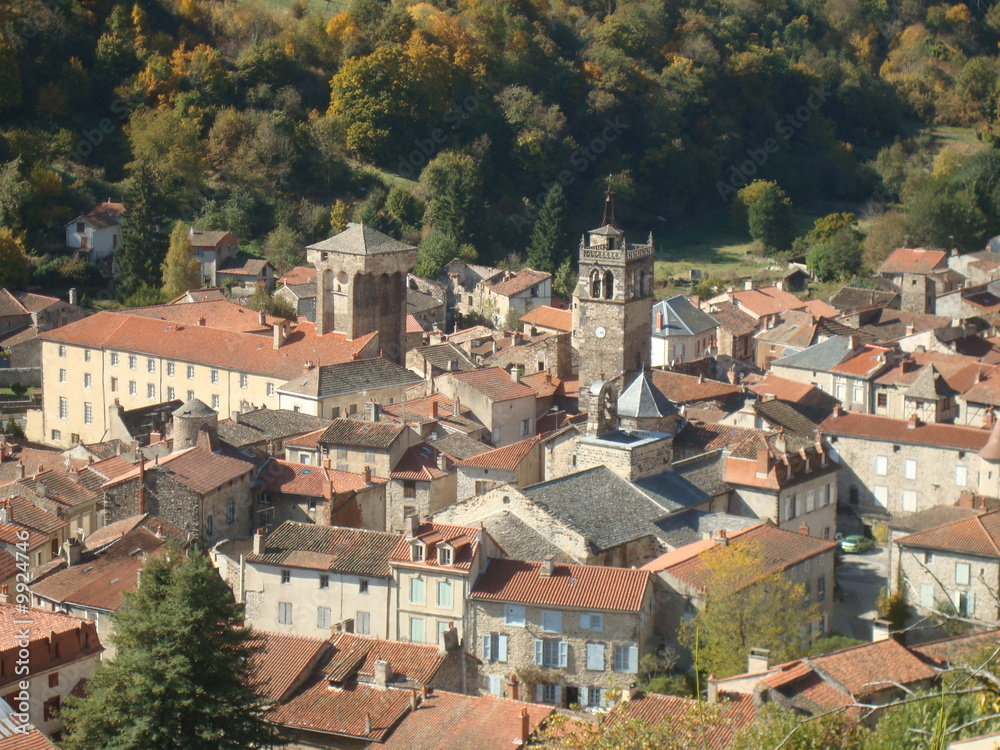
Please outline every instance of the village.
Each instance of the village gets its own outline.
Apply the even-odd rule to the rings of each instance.
[[[20,686],[30,682],[30,748],[54,748],[65,728],[59,709],[69,696],[84,694],[96,665],[115,656],[115,617],[152,558],[177,553],[208,555],[262,645],[252,660],[269,721],[287,748],[502,748],[531,746],[558,720],[597,726],[633,719],[667,725],[709,704],[725,719],[702,741],[712,750],[728,748],[768,703],[791,709],[805,720],[849,707],[884,705],[938,685],[950,666],[997,644],[1000,622],[1000,282],[1000,252],[900,247],[868,278],[850,282],[825,299],[808,299],[809,269],[791,262],[769,286],[748,280],[712,297],[654,294],[654,235],[635,242],[607,211],[577,249],[578,283],[570,300],[554,295],[551,272],[495,268],[455,259],[435,278],[415,277],[416,249],[361,222],[307,248],[308,264],[279,275],[267,261],[240,257],[233,233],[190,230],[203,284],[166,304],[91,313],[76,298],[0,289],[0,386],[24,385],[0,403],[9,430],[0,447],[0,693],[15,707]],[[726,573],[737,591],[776,586],[793,597],[762,599],[764,620],[785,622],[780,638],[758,628],[731,642],[726,660],[697,650],[691,632],[710,633],[707,617],[722,609],[711,582]],[[105,202],[66,226],[67,244],[96,264],[112,265],[123,207]],[[261,289],[293,309],[294,321],[254,310],[245,302]],[[32,620],[30,676],[14,671],[26,603]],[[10,716],[0,719],[0,749],[17,739]],[[654,687],[700,680],[686,697]],[[27,571],[30,604],[17,599]]]

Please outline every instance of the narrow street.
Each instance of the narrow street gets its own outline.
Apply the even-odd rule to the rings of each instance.
[[[836,588],[832,629],[847,636],[867,641],[872,637],[871,620],[875,617],[874,613],[877,599],[883,588],[887,584],[888,552],[886,547],[878,547],[867,552],[858,554],[841,554],[841,561],[836,570]]]

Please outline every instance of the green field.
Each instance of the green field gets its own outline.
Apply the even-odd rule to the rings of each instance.
[[[329,17],[348,9],[349,4],[348,0],[307,0],[308,10],[311,13],[318,13],[325,17]],[[262,0],[264,4],[276,8],[289,9],[294,0]]]

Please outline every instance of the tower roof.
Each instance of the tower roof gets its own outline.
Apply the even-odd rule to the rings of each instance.
[[[388,253],[414,251],[414,247],[401,242],[371,227],[358,223],[350,222],[345,230],[334,236],[315,244],[308,246],[307,249],[356,255],[372,255]]]
[[[184,418],[199,418],[212,416],[216,416],[218,413],[203,402],[196,398],[193,398],[174,411],[172,416]]]
[[[679,413],[678,408],[654,386],[646,374],[642,373],[636,378],[622,394],[617,401],[617,410],[619,417],[642,418],[654,418],[670,416]]]
[[[620,237],[624,235],[624,232],[616,227],[609,223],[596,229],[590,230],[589,235]]]

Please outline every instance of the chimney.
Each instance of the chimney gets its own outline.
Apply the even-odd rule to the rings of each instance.
[[[510,373],[511,381],[514,383],[520,383],[520,371],[519,366],[515,365],[511,367]]]
[[[79,564],[82,554],[82,546],[79,540],[75,538],[68,538],[64,544],[65,554],[66,554],[67,566],[70,567]]]
[[[511,674],[508,680],[508,695],[509,699],[516,701],[520,699],[520,683],[516,675],[517,674]]]
[[[554,555],[546,555],[541,563],[539,574],[542,577],[551,577],[554,572]]]
[[[726,529],[720,528],[717,533],[717,535],[714,539],[715,544],[721,546],[728,546],[729,541],[727,535]]]
[[[778,452],[783,455],[787,453],[787,441],[783,429],[779,428],[774,440],[775,447]]]
[[[164,530],[162,524],[157,524],[154,534],[159,538],[164,538]]]
[[[438,402],[435,400],[431,400],[430,405],[430,415],[431,419],[438,419]]]
[[[206,319],[203,317],[199,317],[198,322],[198,326],[201,327],[205,327],[206,325]]]
[[[388,661],[384,659],[379,659],[374,662],[374,684],[377,689],[383,690],[387,689],[390,673],[390,666]]]
[[[760,446],[757,450],[757,455],[755,473],[759,476],[766,476],[769,470],[770,456],[769,449],[765,446]]]
[[[0,603],[6,604],[10,604],[12,599],[9,592],[9,588],[8,584],[0,585]]]
[[[454,401],[453,416],[458,417],[461,415],[461,405],[459,396],[456,395]]]
[[[905,334],[906,336],[910,336],[914,334],[915,332],[915,327],[911,324],[907,324],[905,327]]]
[[[698,383],[702,385],[705,381],[704,375],[699,373],[698,378]]]
[[[281,347],[285,340],[286,336],[285,324],[283,321],[279,321],[272,326],[273,340],[273,349],[277,350]]]
[[[746,279],[744,282],[744,289],[745,291],[749,291],[753,289],[753,282],[752,278],[750,279]]]
[[[316,367],[312,361],[306,361],[303,366],[303,373],[307,373]]]
[[[419,703],[417,695],[417,692],[415,688],[411,688],[410,699],[410,710],[414,711],[418,710]]]
[[[662,311],[658,311],[656,314],[656,330],[663,330],[664,326],[664,316]]]
[[[757,674],[768,671],[769,667],[769,659],[770,651],[767,649],[755,648],[751,648],[748,657],[748,668],[747,670],[749,674]]]
[[[18,460],[16,467],[16,475],[17,479],[25,479],[25,467],[22,461]]]
[[[718,682],[715,673],[711,673],[708,678],[707,687],[707,703],[712,704],[716,703],[718,700]]]
[[[442,451],[436,451],[436,464],[437,468],[441,471],[447,471],[447,459],[445,455]]]
[[[833,417],[840,417],[844,415],[844,411],[841,404],[837,403],[834,407],[833,412]]]
[[[521,747],[527,747],[531,733],[531,727],[530,716],[527,708],[522,706],[520,713],[520,737]]]
[[[163,438],[162,433],[155,430],[150,432],[149,439],[149,445],[151,446],[162,442]]]
[[[371,479],[372,475],[371,471],[371,467],[365,466],[363,470],[363,479],[366,485],[371,485]]]
[[[889,639],[890,633],[891,623],[887,620],[879,618],[872,621],[872,643]]]
[[[365,403],[364,421],[374,423],[380,421],[380,408],[373,398]]]
[[[260,326],[267,326],[267,317],[265,311],[260,311],[258,315],[258,321]]]
[[[370,735],[372,731],[372,721],[370,713],[365,713],[365,725],[364,730],[366,735]]]
[[[849,347],[852,352],[859,347],[859,337],[855,334],[849,335]]]
[[[956,504],[957,507],[970,509],[974,508],[974,495],[971,493],[961,493]]]
[[[254,532],[253,543],[253,554],[258,555],[264,554],[265,550],[265,528],[259,528]]]
[[[79,301],[77,288],[71,288],[68,292],[68,301],[70,305],[78,305]]]
[[[6,524],[11,522],[11,510],[10,505],[8,500],[3,500],[0,504],[0,523]]]
[[[921,423],[916,413],[914,413],[909,417],[907,425],[907,429],[914,429],[921,425]]]
[[[145,457],[140,454],[139,461],[138,477],[139,485],[138,510],[138,515],[144,515],[146,511],[145,468]]]
[[[417,534],[419,529],[419,519],[417,515],[406,516],[404,521],[405,533],[405,538],[410,539],[414,538]]]
[[[35,486],[35,490],[38,495],[44,498],[48,497],[47,488],[44,482],[36,479]],[[40,465],[38,468],[38,473],[40,474],[44,468]]]
[[[807,536],[811,533],[808,525],[806,521],[803,521],[799,529],[799,533]]]

